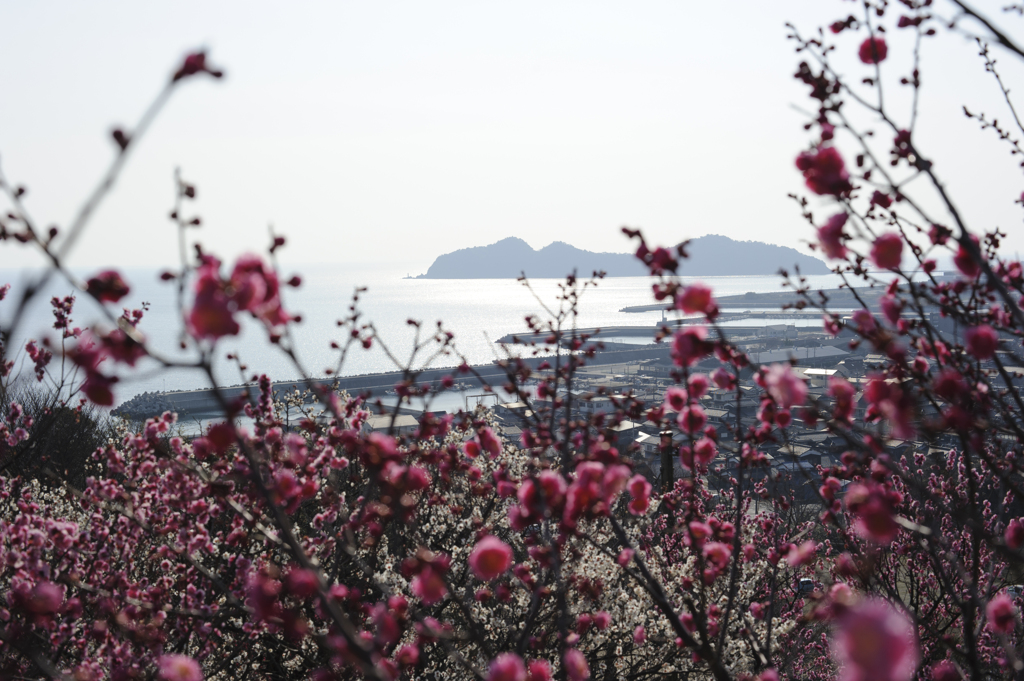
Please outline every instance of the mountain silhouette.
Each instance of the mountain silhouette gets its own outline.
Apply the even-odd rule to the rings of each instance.
[[[426,273],[415,278],[442,279],[515,278],[524,273],[530,278],[563,278],[574,270],[581,276],[588,276],[595,271],[604,271],[608,277],[647,275],[646,267],[631,253],[591,253],[558,240],[539,250],[534,249],[521,238],[510,237],[487,246],[465,248],[437,257]],[[793,248],[751,241],[737,241],[721,235],[706,235],[691,240],[687,249],[690,257],[681,262],[680,275],[692,276],[773,275],[781,269],[793,270],[796,265],[803,274],[827,274],[830,270],[822,260],[801,253]]]

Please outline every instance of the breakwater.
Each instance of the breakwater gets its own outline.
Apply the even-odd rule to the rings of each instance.
[[[781,312],[784,306],[794,306],[801,298],[791,290],[762,293],[749,292],[744,294],[720,296],[715,298],[720,309],[733,308],[739,311],[762,313]],[[834,308],[860,308],[862,301],[872,308],[876,306],[878,298],[884,293],[884,288],[850,288],[821,290],[828,297],[830,306]],[[636,313],[669,310],[669,301],[660,303],[628,306],[618,310],[624,313]],[[790,309],[787,314],[797,311]],[[811,294],[816,299],[816,294]]]

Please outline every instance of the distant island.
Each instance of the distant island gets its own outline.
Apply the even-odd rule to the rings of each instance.
[[[646,268],[630,253],[598,253],[581,250],[563,242],[555,242],[537,251],[520,238],[510,237],[487,246],[465,248],[437,257],[426,273],[412,279],[457,279],[514,278],[523,273],[532,278],[562,278],[575,269],[580,276],[588,276],[595,271],[603,271],[610,277],[642,276],[647,274]],[[792,248],[752,241],[737,241],[721,235],[706,235],[690,241],[688,251],[690,258],[683,262],[679,272],[684,276],[774,275],[782,268],[792,271],[798,265],[802,274],[828,274],[830,270],[824,262]]]

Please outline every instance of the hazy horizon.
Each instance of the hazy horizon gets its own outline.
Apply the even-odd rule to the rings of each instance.
[[[174,168],[199,187],[194,209],[205,221],[192,235],[226,258],[266,246],[268,224],[290,239],[279,255],[285,264],[401,263],[412,272],[425,270],[440,254],[516,236],[538,249],[558,240],[592,252],[629,252],[621,226],[641,227],[652,242],[668,244],[710,233],[792,247],[806,253],[812,231],[787,193],[805,191],[792,160],[810,141],[802,128],[807,87],[792,78],[798,60],[783,23],[791,20],[806,34],[836,17],[841,6],[809,0],[692,6],[660,0],[631,5],[583,1],[492,3],[447,0],[434,3],[386,2],[365,5],[178,2],[140,5],[127,2],[8,4],[0,12],[13,30],[0,48],[6,63],[18,64],[0,77],[9,106],[0,109],[0,164],[10,181],[28,185],[27,205],[39,225],[66,225],[113,155],[110,129],[133,124],[187,50],[203,46],[228,75],[221,81],[199,78],[183,84],[130,159],[125,172],[70,261],[74,266],[176,265],[176,235],[166,216],[172,205]],[[923,45],[925,73],[917,140],[935,153],[936,167],[976,232],[998,226],[1009,232],[1007,252],[1024,251],[1015,159],[962,114],[962,105],[1005,116],[971,41],[947,40],[942,51]],[[892,101],[901,106],[908,92],[898,86],[904,50],[887,67]],[[8,247],[0,258],[0,267],[40,262],[27,248]],[[840,67],[858,74],[854,45],[842,34]],[[1022,70],[1015,60],[1000,63],[1011,78]],[[889,38],[895,45],[907,37],[897,30]],[[998,14],[998,3],[979,5]]]

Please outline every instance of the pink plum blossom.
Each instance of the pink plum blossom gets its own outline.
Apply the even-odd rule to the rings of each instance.
[[[954,663],[948,660],[943,660],[934,666],[931,677],[933,681],[961,681],[962,677],[959,671]]]
[[[198,663],[193,659],[184,655],[174,654],[161,656],[157,661],[158,677],[161,681],[202,681],[204,677]]]
[[[808,540],[797,546],[792,546],[785,558],[791,567],[798,567],[813,561],[816,555],[817,545],[813,540]]]
[[[652,489],[652,485],[643,476],[638,474],[633,476],[629,481],[628,486],[632,498],[627,507],[632,515],[642,515],[646,513],[650,505],[650,496]]]
[[[824,146],[812,152],[803,152],[796,158],[796,166],[803,173],[806,186],[816,194],[823,195],[843,196],[849,194],[853,189],[848,172],[845,167],[845,163],[838,150],[830,146]]]
[[[845,259],[848,252],[844,242],[846,236],[843,229],[848,219],[848,214],[844,211],[830,217],[825,224],[817,229],[818,244],[827,257],[831,259]]]
[[[703,429],[707,422],[707,416],[703,409],[697,405],[691,405],[685,407],[680,411],[677,419],[680,428],[685,432],[689,434],[694,434],[699,432]]]
[[[57,612],[60,608],[64,598],[65,588],[48,581],[41,581],[32,588],[29,594],[26,604],[26,608],[31,612],[36,614],[45,615],[51,614]]]
[[[196,338],[216,340],[220,337],[239,334],[240,327],[234,318],[231,300],[220,277],[220,260],[206,255],[197,271],[197,277],[194,288],[195,294],[192,308],[188,314],[188,326],[190,334]]]
[[[511,564],[513,556],[511,548],[504,542],[492,535],[487,535],[478,542],[469,556],[469,564],[475,575],[482,580],[487,581],[497,578],[506,572]]]
[[[886,42],[883,37],[878,36],[866,38],[861,44],[858,51],[858,56],[861,62],[868,64],[876,64],[886,59],[888,50]]]
[[[276,272],[272,269],[257,255],[247,254],[239,258],[231,274],[229,282],[233,291],[232,300],[240,311],[248,311],[268,327],[278,327],[288,322],[290,318],[282,308],[279,279]]]
[[[695,442],[693,448],[694,458],[698,464],[705,466],[711,463],[718,454],[718,448],[714,441],[707,437],[702,437]]]
[[[887,381],[879,376],[875,375],[870,378],[864,394],[869,404],[869,416],[881,416],[888,420],[894,436],[901,439],[910,439],[914,437],[916,430],[914,422],[915,414],[915,406],[912,398],[899,384]]]
[[[499,654],[490,664],[487,681],[526,681],[527,676],[526,668],[521,657],[512,652]]]
[[[720,366],[712,373],[711,377],[716,386],[720,389],[727,390],[732,390],[735,388],[736,380],[734,375],[725,368]]]
[[[989,325],[981,325],[967,329],[964,333],[965,348],[967,352],[979,360],[985,360],[990,359],[994,356],[999,344],[999,337],[997,332]]]
[[[402,667],[415,667],[419,661],[419,649],[414,645],[408,644],[403,646],[396,652],[395,659]]]
[[[879,304],[884,315],[891,325],[895,325],[899,322],[902,310],[902,304],[897,298],[892,295],[886,294],[879,299]]]
[[[780,408],[787,409],[793,406],[801,406],[806,400],[808,391],[806,383],[795,375],[788,364],[773,364],[767,370],[764,381],[768,392]]]
[[[897,611],[887,601],[871,598],[844,611],[837,621],[837,629],[834,639],[834,652],[842,667],[841,678],[845,681],[908,681],[913,677],[919,658],[913,627],[905,615]]]
[[[709,542],[704,545],[702,550],[705,558],[710,562],[721,568],[725,567],[728,563],[732,554],[732,547],[722,542]]]
[[[174,74],[172,78],[172,82],[176,82],[184,78],[196,75],[204,72],[214,78],[221,78],[224,74],[219,70],[211,68],[208,62],[204,51],[200,51],[188,54]],[[194,188],[191,195],[194,196]]]
[[[681,411],[687,403],[688,399],[688,394],[686,390],[677,386],[673,386],[666,389],[665,401],[671,409],[677,412]]]
[[[701,373],[697,373],[690,376],[688,380],[688,390],[693,399],[699,399],[707,393],[710,385],[707,375]]]
[[[982,269],[969,250],[960,244],[957,252],[954,256],[953,261],[955,265],[962,274],[969,279],[975,279],[981,273]],[[977,237],[972,235],[971,238],[977,248],[978,242]]]
[[[990,600],[986,607],[987,625],[990,629],[998,633],[1007,634],[1012,633],[1016,624],[1016,608],[1011,598],[1007,594],[1003,593],[996,596]]]
[[[1024,546],[1024,523],[1019,519],[1012,519],[1007,525],[1004,535],[1005,542],[1010,549],[1017,550]]]
[[[830,376],[828,384],[828,393],[835,401],[835,406],[833,410],[833,418],[841,422],[849,422],[853,415],[855,405],[854,400],[856,390],[846,379],[840,376]]]
[[[902,258],[903,240],[900,234],[892,232],[888,232],[877,237],[871,249],[871,258],[875,265],[882,269],[895,269],[900,266]]]
[[[870,201],[871,206],[877,205],[883,208],[889,208],[892,204],[892,199],[889,195],[878,190],[875,190],[872,194]]]
[[[852,320],[862,334],[869,335],[875,332],[878,327],[877,321],[870,311],[864,309],[860,309],[853,312],[851,316]]]
[[[429,564],[422,568],[409,585],[414,595],[428,605],[436,603],[443,599],[447,592],[447,587],[444,582],[441,570],[433,565]]]
[[[712,351],[712,346],[707,340],[707,329],[703,326],[689,326],[675,333],[672,348],[672,357],[677,366],[691,366]]]
[[[118,302],[130,292],[130,288],[117,271],[113,270],[105,270],[88,279],[85,290],[101,302]]]
[[[690,532],[694,539],[699,542],[713,535],[713,531],[709,524],[701,521],[693,520],[688,525]]]
[[[676,300],[676,308],[688,314],[701,313],[712,319],[718,315],[718,307],[714,300],[712,289],[704,284],[696,283],[685,287],[678,294]]]
[[[858,483],[850,486],[846,495],[846,503],[848,508],[857,518],[855,528],[862,537],[884,544],[892,541],[900,528],[895,521],[891,503],[884,489],[876,485],[870,486]]]
[[[492,429],[488,427],[484,427],[478,432],[478,436],[481,448],[489,454],[491,458],[497,457],[501,452],[501,442]]]
[[[952,234],[949,229],[943,226],[933,223],[929,229],[929,238],[932,244],[937,245],[945,245]]]
[[[550,664],[547,660],[537,659],[539,660],[531,660],[528,665],[528,672],[527,681],[551,681],[553,677]]]
[[[570,681],[584,681],[590,677],[590,671],[585,658],[582,652],[575,648],[571,648],[566,650],[563,656],[563,666]]]

